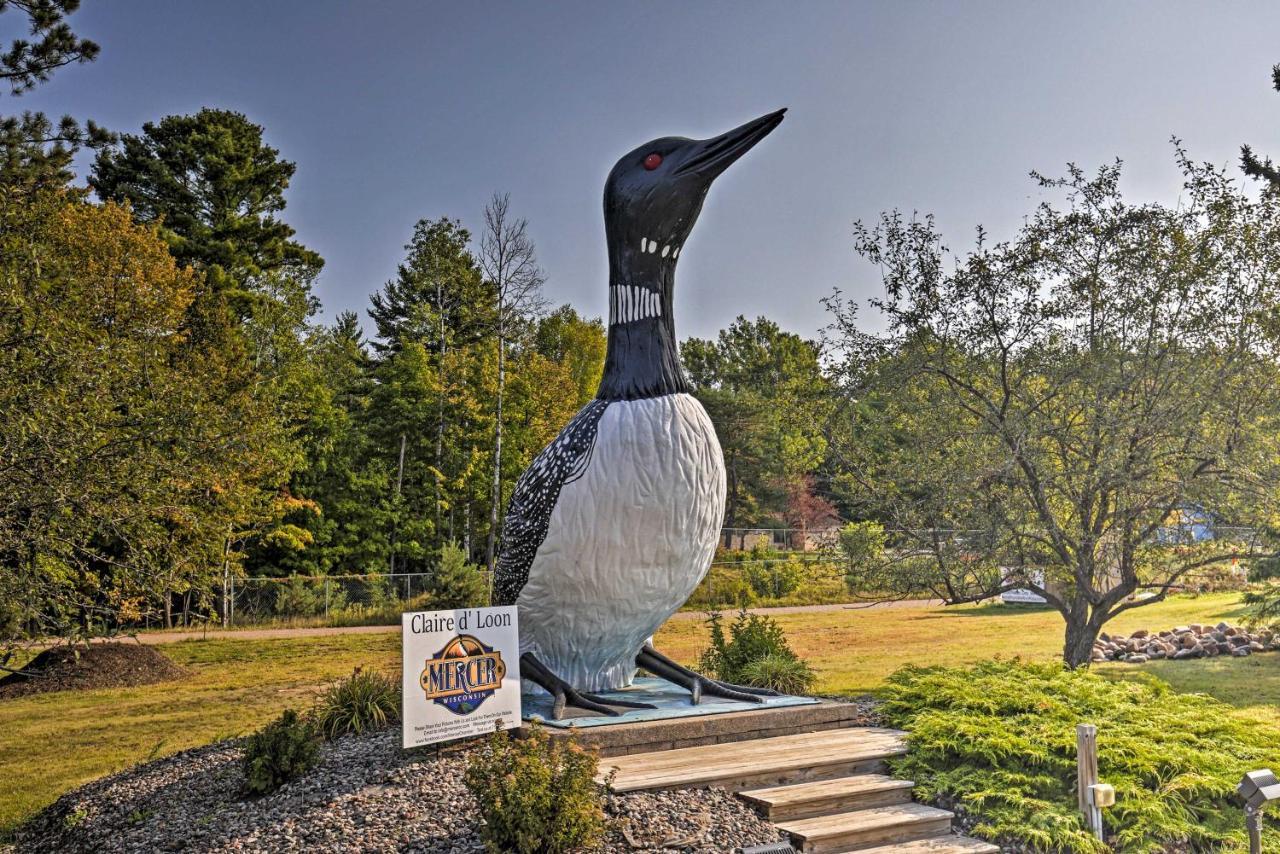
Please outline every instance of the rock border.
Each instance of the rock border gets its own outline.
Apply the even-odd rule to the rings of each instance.
[[[1115,661],[1139,664],[1154,660],[1186,660],[1221,656],[1246,657],[1256,653],[1280,650],[1280,637],[1270,629],[1263,629],[1252,633],[1244,627],[1223,622],[1212,626],[1192,624],[1154,633],[1144,629],[1125,635],[1100,634],[1093,647],[1092,661],[1096,663]]]

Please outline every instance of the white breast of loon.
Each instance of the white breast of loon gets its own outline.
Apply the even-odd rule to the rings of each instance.
[[[549,525],[518,598],[522,652],[532,652],[553,671],[575,687],[591,691],[613,689],[629,684],[635,672],[634,657],[642,645],[684,603],[707,572],[715,551],[724,509],[726,486],[722,452],[712,424],[701,404],[690,394],[680,393],[635,400],[612,401],[601,416],[590,460],[581,476],[564,485],[550,517]]]

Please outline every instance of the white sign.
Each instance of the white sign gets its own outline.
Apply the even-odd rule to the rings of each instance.
[[[499,721],[505,730],[521,725],[521,687],[516,607],[512,606],[402,613],[403,746],[408,748],[494,731]]]
[[[1016,604],[1047,604],[1047,598],[1027,588],[1016,588],[1004,592],[1000,594],[1002,602]],[[1044,584],[1044,570],[1032,569],[1025,575],[1031,582],[1043,588]]]

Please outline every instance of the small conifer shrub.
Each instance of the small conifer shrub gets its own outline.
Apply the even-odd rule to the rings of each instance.
[[[770,688],[787,693],[802,693],[811,687],[815,678],[813,672],[790,647],[781,627],[770,616],[748,613],[744,607],[730,626],[726,637],[720,613],[714,612],[709,615],[710,645],[701,655],[700,666],[703,671],[727,682]],[[784,688],[775,687],[774,682],[788,686]]]
[[[599,842],[605,829],[601,790],[593,780],[599,766],[596,754],[581,747],[574,739],[551,739],[542,728],[533,722],[524,738],[514,738],[506,731],[496,731],[471,758],[465,773],[465,784],[477,802],[482,819],[481,836],[488,851],[522,854],[559,854],[578,848],[588,848]]]
[[[247,738],[243,766],[245,775],[244,790],[248,795],[264,795],[276,790],[285,783],[296,778],[313,766],[319,749],[319,737],[311,721],[301,716],[294,709],[287,709],[281,716]]]
[[[1234,851],[1245,850],[1243,815],[1234,789],[1245,771],[1280,767],[1280,726],[1249,717],[1206,695],[1177,693],[1155,678],[1111,679],[1082,669],[1068,670],[1063,665],[992,661],[969,667],[905,668],[890,677],[881,711],[889,725],[909,731],[909,754],[890,763],[894,775],[917,781],[917,795],[948,806],[959,805],[976,821],[969,834],[998,842],[1017,850],[1078,854]],[[1098,726],[1099,779],[1116,787],[1117,804],[1103,812],[1108,844],[1095,839],[1083,825],[1076,796],[1076,726],[1084,722]],[[1269,826],[1263,835],[1275,841],[1277,828]]]

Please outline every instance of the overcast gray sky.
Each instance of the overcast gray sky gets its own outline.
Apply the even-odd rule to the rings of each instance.
[[[595,2],[565,3],[85,0],[72,25],[103,46],[98,62],[60,71],[52,82],[4,106],[92,117],[117,131],[136,132],[144,121],[212,106],[240,110],[265,127],[267,140],[298,165],[284,216],[328,262],[317,287],[328,318],[341,309],[365,310],[369,294],[391,277],[416,219],[449,215],[475,227],[492,191],[510,191],[515,212],[528,218],[548,279],[549,297],[596,316],[606,309],[606,271],[600,201],[603,179],[618,156],[655,135],[710,136],[781,105],[791,108],[781,128],[719,179],[681,260],[676,297],[678,334],[710,336],[739,314],[770,316],[789,329],[811,336],[825,323],[819,299],[835,286],[865,299],[879,283],[853,256],[849,225],[891,207],[935,213],[953,248],[963,246],[976,223],[1007,237],[1040,197],[1027,171],[1057,172],[1069,160],[1090,168],[1117,156],[1127,161],[1127,190],[1137,197],[1172,201],[1179,190],[1168,138],[1179,135],[1195,158],[1233,163],[1242,141],[1280,157],[1280,96],[1270,89],[1270,67],[1280,61],[1280,4],[1179,2]],[[0,35],[8,42],[19,16],[0,16]]]

